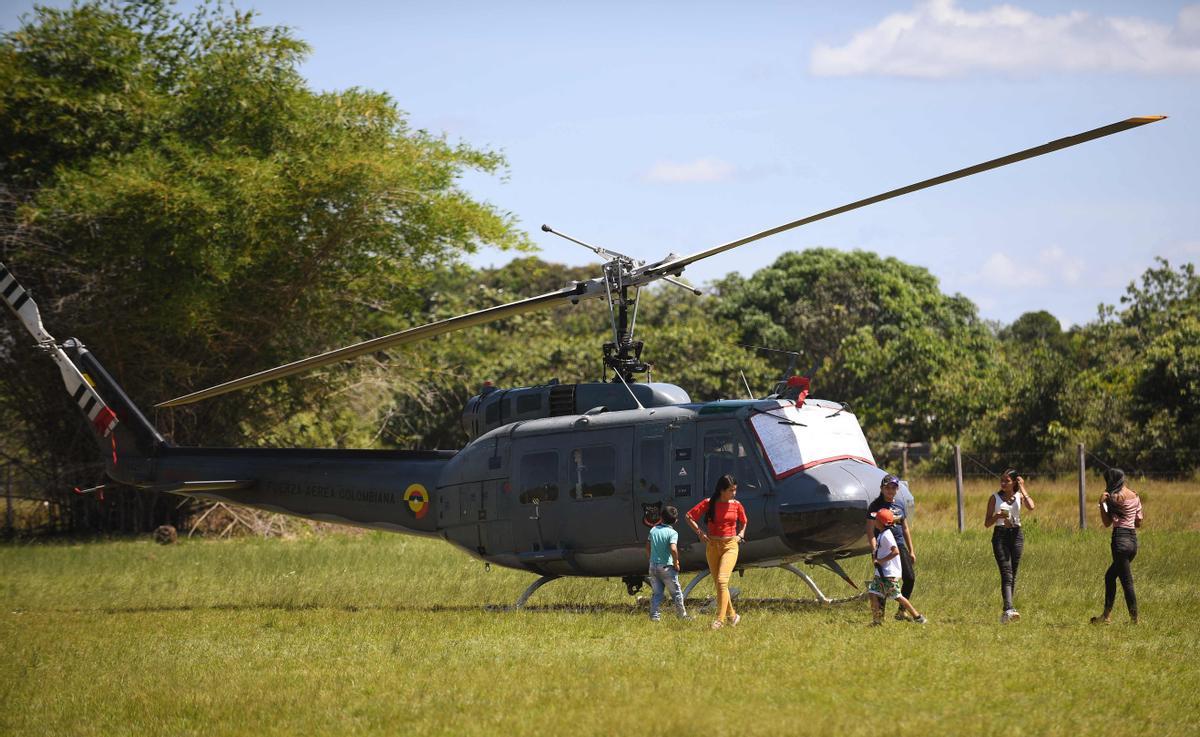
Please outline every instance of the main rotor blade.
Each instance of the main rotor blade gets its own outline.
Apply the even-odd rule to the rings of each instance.
[[[652,267],[644,272],[647,276],[658,276],[676,273],[692,263],[743,245],[826,218],[961,178],[1035,157],[1164,119],[1167,116],[1141,116],[1131,118],[1076,135],[1063,138],[1035,147],[870,197],[794,221],[687,256]]]
[[[192,403],[231,392],[391,347],[418,341],[463,328],[482,324],[522,314],[560,303],[574,302],[603,295],[603,287],[593,282],[579,282],[575,286],[530,298],[493,307],[408,329],[303,359],[204,389],[156,404],[157,408],[173,407]]]

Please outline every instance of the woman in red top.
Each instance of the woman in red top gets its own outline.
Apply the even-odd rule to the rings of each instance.
[[[728,615],[730,626],[736,626],[741,618],[735,611],[730,598],[728,585],[730,576],[737,562],[739,542],[744,541],[747,522],[747,517],[743,506],[736,500],[737,484],[734,478],[727,474],[719,479],[712,497],[703,500],[687,513],[688,523],[699,538],[706,543],[706,556],[717,593],[717,615],[712,625],[713,630],[723,626]],[[706,525],[706,531],[702,531],[698,523],[703,515]]]

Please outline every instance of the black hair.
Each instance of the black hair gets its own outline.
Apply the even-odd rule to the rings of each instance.
[[[661,522],[668,525],[674,524],[678,519],[678,511],[676,507],[672,506],[665,506],[661,511]]]
[[[709,504],[705,514],[706,522],[712,524],[715,513],[715,505],[719,500],[722,492],[737,485],[736,479],[731,474],[725,474],[719,478],[716,484],[714,493],[709,499]]]
[[[1103,474],[1106,485],[1106,493],[1111,494],[1117,494],[1124,488],[1125,482],[1125,474],[1123,470],[1119,468],[1108,468]]]

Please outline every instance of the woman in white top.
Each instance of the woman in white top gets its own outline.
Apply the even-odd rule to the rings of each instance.
[[[1034,511],[1035,505],[1024,485],[1024,480],[1013,468],[1009,468],[1001,475],[999,491],[990,497],[985,518],[985,527],[994,527],[992,539],[993,552],[1000,572],[1003,602],[1003,610],[1000,620],[1002,624],[1017,621],[1021,616],[1012,605],[1019,564],[1023,551],[1023,534],[1021,526],[1021,508]]]

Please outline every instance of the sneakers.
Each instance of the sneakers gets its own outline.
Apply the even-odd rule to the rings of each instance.
[[[739,623],[741,618],[740,614],[735,614],[730,622],[730,626],[736,627]]]
[[[1014,609],[1009,609],[1002,613],[1000,620],[1000,624],[1005,624],[1015,622],[1019,620],[1022,615]]]
[[[714,620],[710,626],[710,630],[716,630],[720,629],[724,626],[724,622],[718,620]]]
[[[919,615],[914,619],[912,621],[917,624],[924,625],[928,622],[927,618],[923,615]]]
[[[896,612],[895,616],[895,620],[903,622],[908,620],[906,613],[901,609]]]

